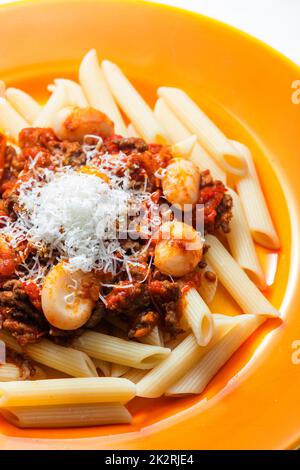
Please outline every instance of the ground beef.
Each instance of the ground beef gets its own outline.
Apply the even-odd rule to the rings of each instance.
[[[21,354],[14,351],[9,348],[6,348],[6,359],[11,362],[18,366],[20,370],[21,379],[24,380],[30,379],[34,377],[36,373],[36,369],[34,365],[30,359],[24,354]]]
[[[153,303],[161,314],[163,325],[166,330],[173,335],[178,334],[181,330],[179,326],[179,304],[180,292],[181,292],[179,284],[176,282],[172,282],[168,280],[154,280],[149,283],[149,292]]]
[[[125,314],[130,317],[146,307],[148,307],[150,303],[150,299],[147,287],[146,285],[137,282],[121,281],[111,291],[105,298],[107,312],[114,312],[120,314]]]
[[[230,195],[226,193],[226,188],[222,182],[217,180],[214,180],[208,170],[201,172],[200,184],[200,188],[198,202],[203,207],[195,207],[194,214],[195,220],[199,215],[204,217],[204,227],[205,233],[215,233],[221,228],[225,234],[230,231],[229,224],[232,217],[232,199]]]
[[[0,291],[0,327],[9,332],[16,338],[19,343],[23,346],[31,342],[35,342],[43,336],[46,335],[49,329],[48,323],[42,313],[34,307],[25,291],[22,287],[22,283],[17,280],[11,280],[2,284]]]
[[[159,315],[156,311],[149,311],[143,312],[137,315],[131,325],[128,334],[129,339],[134,338],[136,339],[141,338],[149,334],[158,323],[159,321]]]

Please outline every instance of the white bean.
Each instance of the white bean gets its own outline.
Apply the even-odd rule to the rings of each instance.
[[[154,264],[162,273],[177,277],[183,276],[194,271],[202,256],[202,250],[203,244],[200,236],[194,228],[184,223],[177,221],[174,221],[163,224],[160,230],[161,234],[161,238],[157,244],[155,250]]]

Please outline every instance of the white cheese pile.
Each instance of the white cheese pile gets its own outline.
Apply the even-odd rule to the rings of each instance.
[[[57,259],[68,261],[71,270],[80,270],[87,272],[95,269],[116,273],[120,259],[116,257],[116,252],[124,254],[116,235],[116,220],[128,213],[129,202],[135,194],[127,188],[123,189],[118,183],[114,187],[108,184],[96,175],[77,172],[70,168],[66,168],[59,172],[43,169],[38,178],[34,177],[20,186],[18,199],[21,210],[16,221],[7,223],[4,229],[11,239],[11,243],[16,247],[21,240],[26,240],[41,250],[47,249],[47,257],[53,260],[52,252],[58,254]],[[23,263],[23,267],[29,272],[28,277],[35,277],[41,268],[36,255],[34,268]],[[148,198],[148,193],[142,192],[136,195],[136,200],[140,202]]]

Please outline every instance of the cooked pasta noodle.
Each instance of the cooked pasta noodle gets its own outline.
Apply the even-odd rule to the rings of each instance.
[[[17,427],[24,428],[50,428],[94,426],[107,424],[126,423],[130,423],[132,418],[126,407],[119,403],[96,403],[92,404],[76,404],[68,405],[40,406],[33,406],[27,407],[21,406],[2,409],[1,412],[6,419]]]
[[[28,122],[22,117],[8,101],[5,97],[0,97],[0,128],[2,129],[9,139],[11,139],[16,142],[18,141],[19,132],[24,128],[29,126]]]
[[[164,394],[167,389],[181,378],[183,374],[193,367],[205,353],[207,346],[203,347],[199,346],[193,334],[190,334],[176,347],[166,359],[156,366],[143,377],[137,384],[137,396],[152,398],[158,397]],[[219,324],[216,322],[215,331],[213,338],[209,344],[209,347],[217,342],[224,333],[233,326],[228,322],[223,322]]]
[[[98,368],[106,378],[111,376],[111,370],[112,364],[106,361],[100,360],[101,359],[92,358],[93,362],[97,370]]]
[[[246,146],[233,140],[232,143],[243,156],[248,165],[248,171],[246,175],[240,178],[236,178],[236,185],[250,230],[255,241],[269,249],[280,249],[280,241],[277,234],[264,196],[250,151]]]
[[[165,358],[171,352],[168,348],[138,343],[91,331],[88,331],[74,341],[74,346],[79,349],[87,353],[89,356],[115,363],[142,369],[149,369]]]
[[[69,104],[72,105],[84,108],[88,106],[88,102],[86,97],[85,96],[81,86],[76,82],[72,80],[59,78],[54,80],[55,85],[59,86],[60,85],[64,86],[65,89],[67,94]]]
[[[160,87],[158,90],[158,95],[166,100],[168,106],[172,109],[188,128],[192,133],[197,135],[200,143],[215,159],[220,166],[227,172],[237,175],[243,175],[246,171],[246,163],[243,157],[230,142],[222,132],[208,117],[185,92],[177,88]]]
[[[112,93],[122,110],[128,117],[138,132],[145,140],[149,142],[166,143],[168,140],[166,133],[162,127],[157,121],[151,109],[138,92],[128,80],[118,66],[109,61],[106,60],[102,62],[102,69]]]
[[[33,123],[33,127],[51,127],[54,119],[56,115],[61,109],[69,104],[67,95],[66,90],[64,86],[60,84],[60,85],[56,86],[50,97],[41,110],[37,116]]]
[[[191,369],[177,382],[167,390],[166,395],[171,396],[179,396],[187,394],[197,394],[201,393],[209,382],[223,365],[225,364],[234,353],[246,340],[265,320],[265,318],[252,315],[243,315],[241,320],[221,338],[218,342],[208,349],[205,354],[195,366]]]
[[[48,366],[54,369],[59,370],[73,377],[97,377],[98,375],[92,360],[84,353],[69,347],[65,347],[55,344],[48,340],[44,339],[35,344],[31,344],[26,347],[25,350],[29,357],[40,363]]]
[[[203,299],[207,304],[210,304],[213,300],[215,296],[217,290],[218,282],[218,278],[217,276],[214,272],[211,266],[206,261],[206,265],[205,267],[201,269],[202,274],[201,281],[197,289],[199,293]]]
[[[213,323],[213,318],[208,307],[203,300],[195,288],[190,288],[184,295],[182,301],[183,306],[182,310],[182,314],[185,320],[193,332],[197,341],[200,346],[206,346],[212,338],[214,326]]]
[[[90,105],[107,115],[115,124],[115,132],[123,136],[127,136],[127,130],[120,112],[112,96],[101,69],[99,63],[96,50],[92,48],[84,57],[80,65],[79,72],[79,80]]]
[[[114,362],[111,366],[111,377],[120,377],[124,375],[130,368],[131,367],[119,364],[114,364]]]
[[[16,381],[21,379],[21,375],[19,367],[16,366],[16,365],[9,363],[0,364],[0,382],[3,382]]]
[[[156,103],[154,112],[157,118],[166,130],[171,141],[174,145],[179,140],[187,139],[191,135],[190,131],[186,128],[166,103],[166,102],[163,98],[159,98]],[[214,178],[226,182],[226,174],[204,148],[197,142],[194,146],[193,150],[189,156],[190,160],[197,165],[200,171],[209,169]]]
[[[40,112],[42,108],[40,104],[31,96],[27,93],[20,89],[11,87],[12,88],[7,88],[6,93],[6,98],[21,116],[30,124],[34,122]]]
[[[109,402],[118,402],[125,403],[132,399],[135,395],[135,385],[128,380],[121,378],[96,377],[90,378],[84,378],[50,379],[34,381],[21,381],[0,383],[0,407],[7,408],[13,406],[29,406],[50,405]]]
[[[18,353],[22,353],[22,349],[20,345],[18,343],[7,331],[1,330],[0,331],[0,340],[2,340],[6,345],[8,347],[14,351],[15,351]]]
[[[216,273],[220,281],[233,297],[243,310],[245,312],[261,315],[278,316],[279,313],[262,294],[248,277],[238,264],[232,257],[218,239],[211,235],[206,236],[207,243],[211,246],[206,255],[206,256]]]
[[[233,190],[229,189],[229,193],[233,201],[233,211],[232,209],[233,217],[230,226],[230,231],[227,235],[227,238],[231,253],[237,262],[244,270],[250,278],[260,289],[264,289],[266,285],[264,274],[260,265],[247,221],[239,197]]]

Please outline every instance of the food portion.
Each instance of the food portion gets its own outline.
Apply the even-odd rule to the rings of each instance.
[[[52,94],[43,108],[24,92],[10,88],[0,104],[0,122],[3,132],[0,136],[0,342],[5,345],[0,362],[0,404],[5,417],[21,427],[101,424],[131,421],[123,404],[136,394],[145,397],[175,394],[199,393],[214,374],[204,365],[205,376],[199,387],[189,387],[194,367],[198,372],[200,361],[217,348],[219,368],[267,316],[277,316],[277,312],[249,278],[247,274],[261,287],[265,287],[246,212],[242,215],[243,198],[238,199],[239,211],[233,207],[233,199],[240,198],[218,176],[230,172],[237,188],[253,183],[247,171],[247,159],[238,145],[230,142],[184,93],[162,87],[160,94],[166,102],[154,113],[118,68],[106,60],[101,68],[92,50],[84,59],[80,68],[80,83],[59,79],[51,86]],[[216,294],[218,278],[248,315],[233,317],[212,314],[208,305]],[[165,129],[162,116],[166,110],[178,124],[179,138]],[[44,366],[76,378],[55,380],[48,378]],[[62,413],[63,405],[74,405],[74,417]],[[95,415],[80,423],[80,409]],[[47,397],[44,381],[52,387],[53,398]],[[221,243],[227,238],[235,260]],[[117,104],[130,122],[127,128]],[[36,380],[37,387],[25,384],[24,380]],[[229,237],[233,213],[236,217],[232,233]],[[270,218],[267,232],[274,230]],[[191,112],[186,121],[185,109]]]

